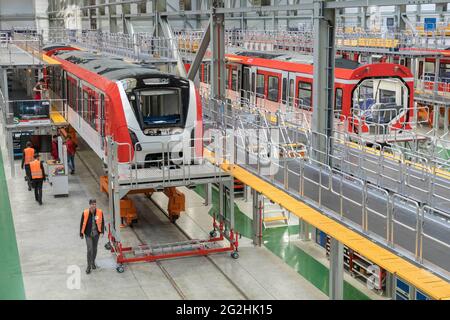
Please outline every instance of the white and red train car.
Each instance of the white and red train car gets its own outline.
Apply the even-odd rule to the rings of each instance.
[[[336,59],[334,95],[335,93],[335,116],[341,120],[349,119],[347,130],[351,132],[358,131],[369,134],[371,130],[371,124],[383,125],[389,130],[410,129],[409,123],[413,116],[414,82],[413,76],[408,68],[399,64],[382,63],[361,65],[356,62],[344,59]],[[312,57],[308,56],[274,54],[257,52],[239,52],[235,54],[227,54],[227,76],[226,80],[227,96],[232,99],[238,96],[255,101],[257,105],[270,111],[283,110],[299,110],[310,118],[313,104],[313,72]],[[209,88],[211,71],[209,62],[204,62],[199,73],[201,85]]]
[[[176,151],[179,155],[179,159],[190,162],[201,153],[202,123],[201,101],[192,81],[156,70],[150,67],[128,63],[122,60],[82,51],[66,46],[53,46],[47,48],[46,54],[61,63],[61,68],[53,69],[48,76],[49,87],[60,97],[66,100],[68,122],[105,163],[107,150],[106,137],[111,136],[115,142],[119,143],[119,162],[128,162],[132,161],[141,166],[157,165],[167,159],[167,153]]]

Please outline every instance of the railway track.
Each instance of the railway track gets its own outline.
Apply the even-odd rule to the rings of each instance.
[[[207,256],[200,256],[194,258],[206,260],[228,283],[235,291],[236,295],[232,299],[237,299],[250,300],[246,293],[242,290],[236,282],[227,275],[211,257]],[[186,300],[190,299],[189,294],[185,292],[164,264],[164,260],[154,262],[157,266],[181,299]],[[78,152],[77,157],[87,170],[92,178],[100,187],[100,177],[93,168],[92,164],[86,162],[82,156],[81,157]],[[194,240],[182,228],[175,223],[171,224],[181,235],[186,240]],[[129,228],[129,229],[140,243],[148,243],[148,241],[133,228]],[[149,197],[141,196],[144,198],[151,201],[155,207],[159,210],[161,214],[168,217],[167,213],[153,200]],[[148,219],[147,215],[141,215],[140,218],[141,224],[143,220],[147,223],[151,223]],[[144,204],[149,212],[151,209],[148,203]],[[81,144],[85,149],[84,153],[88,147],[82,143]],[[157,211],[152,213],[158,215]],[[134,272],[131,268],[130,272]]]

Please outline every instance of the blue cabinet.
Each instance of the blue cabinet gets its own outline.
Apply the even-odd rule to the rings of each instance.
[[[410,300],[410,295],[411,289],[410,285],[403,281],[397,278],[396,280],[395,295],[396,300]]]
[[[316,242],[321,246],[324,248],[326,248],[327,240],[327,234],[317,229],[316,230]]]

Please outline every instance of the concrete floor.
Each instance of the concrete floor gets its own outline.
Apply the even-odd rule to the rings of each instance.
[[[227,254],[210,255],[211,261],[204,257],[194,257],[150,263],[142,263],[127,265],[123,274],[117,273],[111,254],[103,248],[107,237],[100,239],[97,263],[100,268],[89,275],[85,275],[86,259],[85,241],[80,239],[78,233],[81,213],[88,205],[88,199],[96,197],[98,207],[107,209],[107,196],[100,193],[97,180],[92,173],[101,169],[101,162],[86,149],[79,153],[87,162],[91,170],[87,170],[86,165],[76,158],[77,171],[75,176],[69,176],[69,198],[53,198],[48,182],[44,184],[43,207],[37,204],[32,193],[27,190],[19,164],[16,160],[16,178],[10,178],[6,158],[5,166],[25,289],[26,299],[246,299],[328,299],[325,295],[265,248],[254,248],[249,240],[242,239],[239,260],[234,260]],[[142,197],[133,196],[139,213],[139,222],[133,229],[125,228],[122,233],[124,245],[135,245],[139,243],[138,237],[146,242],[157,243],[180,241],[187,238],[165,216],[154,204]],[[192,192],[187,192],[187,212],[176,222],[190,237],[207,238],[213,222],[201,197]],[[155,194],[154,198],[164,209],[166,198],[163,194]],[[80,289],[69,289],[73,284],[78,273],[80,277]]]
[[[287,244],[293,245],[299,248],[328,269],[330,267],[330,263],[325,253],[325,249],[312,240],[308,241],[303,241],[299,239],[299,234],[298,233],[291,234],[286,238],[282,238],[281,241],[283,241]],[[348,272],[344,272],[344,280],[372,300],[384,300],[388,298],[382,296],[376,292],[367,288],[367,285],[353,277]],[[237,199],[236,204],[243,213],[250,218],[252,217],[252,202],[241,199]],[[289,226],[294,226],[298,227],[299,221],[295,215],[291,214],[288,222]]]

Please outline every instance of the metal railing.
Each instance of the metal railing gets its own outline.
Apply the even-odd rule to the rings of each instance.
[[[10,66],[15,65],[31,65],[42,64],[42,48],[41,43],[39,39],[20,39],[20,37],[12,38],[7,38],[3,37],[0,41],[0,65],[6,65]]]
[[[139,142],[133,145],[126,143],[113,142],[111,147],[116,149],[116,154],[126,155],[128,160],[121,160],[117,158],[115,171],[117,174],[119,184],[125,184],[128,189],[139,189],[143,183],[157,183],[158,188],[171,187],[175,181],[179,185],[195,185],[198,173],[198,167],[208,163],[203,156],[203,146],[209,148],[214,153],[220,154],[219,150],[212,148],[210,136],[205,138],[187,139],[165,143],[159,142],[147,142],[143,143]],[[160,150],[159,157],[154,159],[143,159],[136,156],[136,150]],[[209,165],[208,177],[218,182],[223,175],[219,167]],[[221,154],[225,158],[230,158],[228,156]],[[134,151],[135,157],[132,156]]]
[[[450,239],[444,235],[450,233],[450,221],[436,223],[433,219],[427,222],[434,233],[421,228],[426,205],[446,215],[450,215],[450,174],[442,174],[437,172],[433,162],[415,153],[393,153],[390,149],[366,140],[362,137],[342,132],[336,132],[328,139],[324,136],[296,126],[291,122],[288,127],[284,121],[266,121],[274,117],[280,117],[280,114],[258,111],[258,107],[246,101],[238,108],[235,101],[233,104],[203,97],[204,116],[224,132],[225,145],[235,152],[228,152],[227,156],[240,166],[330,215],[383,243],[418,263],[424,262],[421,256],[425,253],[420,239],[432,237],[440,241],[446,246],[450,245]],[[438,268],[445,277],[450,278],[450,265],[445,257],[428,254],[427,261],[434,269]],[[286,152],[286,143],[299,142],[300,136],[295,137],[295,132],[301,133],[304,137],[301,142],[304,147],[302,154],[295,157],[282,157]],[[286,131],[289,135],[289,142],[284,135],[280,131]],[[316,161],[320,157],[324,158],[326,164]],[[443,245],[434,239],[432,245]],[[280,132],[276,141],[274,132]],[[323,142],[329,147],[322,148]]]

